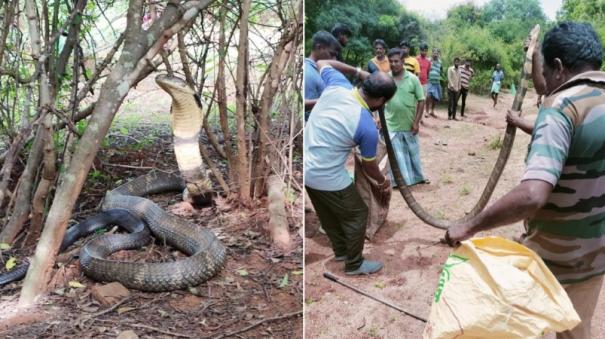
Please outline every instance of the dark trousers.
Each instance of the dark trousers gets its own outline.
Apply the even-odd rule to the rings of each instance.
[[[461,111],[460,109],[461,114],[459,115],[464,116],[465,104],[466,99],[468,92],[468,88],[464,88],[462,87],[459,93],[459,98],[460,96],[462,100],[461,103]]]
[[[456,117],[456,113],[458,94],[460,92],[454,91],[452,90],[448,88],[448,118],[454,118]]]
[[[353,271],[359,268],[363,261],[362,251],[363,251],[368,213],[368,208],[357,191],[354,184],[340,191],[322,191],[306,187],[308,195],[314,207],[321,224],[331,242],[335,255],[340,256],[346,255],[345,267],[345,271]]]

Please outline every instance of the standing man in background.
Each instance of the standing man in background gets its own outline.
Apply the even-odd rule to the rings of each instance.
[[[498,95],[501,88],[501,82],[504,78],[504,74],[501,68],[501,64],[497,64],[492,75],[492,77],[491,96],[494,103],[493,105],[494,109],[497,103]]]
[[[408,71],[404,67],[400,48],[389,49],[388,57],[391,68],[391,75],[397,86],[397,90],[394,96],[385,106],[385,119],[397,161],[397,165],[405,181],[406,185],[410,186],[420,183],[428,183],[422,172],[419,149],[419,144],[417,135],[423,114],[425,97],[419,80],[414,74]],[[393,173],[389,170],[391,178]]]
[[[461,105],[461,117],[464,117],[465,103],[468,92],[470,81],[474,75],[474,70],[472,69],[470,60],[465,59],[463,67],[460,68],[460,77],[461,81],[460,96],[462,100]]]
[[[426,108],[428,114],[429,107],[430,105],[430,116],[435,117],[437,116],[434,113],[435,104],[439,102],[442,96],[441,79],[442,66],[441,61],[439,57],[440,50],[437,48],[433,48],[432,58],[431,63],[431,67],[429,73],[429,82],[427,92],[427,101]]]
[[[352,35],[352,33],[350,29],[347,25],[339,23],[336,23],[333,27],[331,31],[331,33],[338,41],[342,47],[342,48],[346,47],[347,44]]]
[[[334,59],[339,53],[341,47],[339,43],[333,35],[325,31],[319,31],[313,35],[312,42],[312,50],[309,57],[305,59],[304,73],[305,121],[307,121],[311,111],[321,94],[324,88],[324,84],[319,74],[317,66],[317,61]]]
[[[387,46],[383,39],[376,39],[373,44],[374,51],[376,56],[370,60],[367,67],[369,73],[373,73],[379,71],[386,73],[390,72],[389,63],[385,53],[386,53]]]
[[[456,117],[457,100],[460,90],[461,86],[461,82],[459,68],[460,59],[456,56],[454,59],[454,64],[449,68],[447,72],[448,88],[448,120],[457,120]]]
[[[420,67],[418,61],[414,57],[410,55],[411,49],[411,47],[408,41],[404,40],[400,42],[400,48],[402,52],[402,56],[404,64],[404,67],[410,72],[416,75],[417,76],[419,76],[420,71]]]
[[[427,55],[428,49],[428,45],[424,42],[420,44],[420,55],[416,58],[420,68],[420,72],[418,77],[423,89],[424,93],[424,97],[426,98],[428,94],[428,81],[429,73],[431,69],[431,62]],[[426,109],[426,116],[428,116],[428,105],[423,105]]]

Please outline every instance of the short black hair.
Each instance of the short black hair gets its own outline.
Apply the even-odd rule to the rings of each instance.
[[[333,27],[331,31],[332,35],[337,38],[341,35],[350,36],[348,37],[352,36],[352,32],[349,27],[345,24],[340,23],[336,23]]]
[[[456,60],[460,61],[460,58],[458,57],[456,57],[452,60],[456,61]]]
[[[399,45],[399,47],[404,47],[404,46],[408,48],[409,50],[411,47],[410,43],[406,40],[402,40]]]
[[[341,47],[339,42],[334,36],[326,31],[318,31],[313,35],[312,40],[312,50],[316,50],[322,47],[333,47],[339,52]]]
[[[392,48],[388,50],[387,57],[390,57],[394,55],[399,55],[401,58],[402,52],[403,51],[399,48]]]
[[[587,23],[562,22],[545,34],[542,46],[542,53],[546,64],[552,68],[555,66],[554,59],[559,57],[564,67],[572,71],[578,70],[587,67],[597,70],[601,68],[603,56],[603,49],[601,43],[597,34],[591,25]]]
[[[374,72],[366,79],[362,83],[361,87],[364,93],[369,97],[375,99],[384,98],[386,102],[391,99],[394,95],[397,89],[397,87],[393,79],[388,74],[381,72]]]
[[[375,39],[372,45],[372,47],[374,47],[378,44],[383,46],[383,48],[387,49],[387,46],[384,40],[380,39],[376,39],[376,41]]]
[[[420,50],[422,51],[426,51],[428,50],[428,46],[426,42],[422,42],[419,47]]]

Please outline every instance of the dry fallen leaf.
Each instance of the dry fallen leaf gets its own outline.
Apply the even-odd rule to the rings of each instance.
[[[7,261],[5,265],[7,271],[11,270],[12,268],[16,266],[16,258],[14,257],[10,257]]]
[[[77,281],[73,280],[68,282],[68,286],[74,288],[84,288],[87,286]]]
[[[288,273],[286,273],[283,278],[282,278],[278,287],[281,288],[287,287],[289,282],[288,275]]]
[[[136,309],[135,307],[121,307],[117,309],[117,313],[119,314],[122,314]]]

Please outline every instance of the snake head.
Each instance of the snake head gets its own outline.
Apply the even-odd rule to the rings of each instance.
[[[198,194],[194,195],[190,194],[188,189],[186,187],[183,192],[183,201],[189,202],[193,207],[198,208],[208,207],[214,205],[214,199],[212,192],[208,191],[202,194]]]

